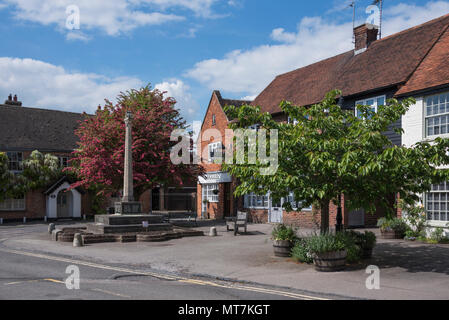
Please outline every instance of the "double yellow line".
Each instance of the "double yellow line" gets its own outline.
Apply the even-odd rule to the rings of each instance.
[[[284,291],[263,288],[252,286],[241,285],[236,283],[230,284],[225,284],[217,282],[207,281],[190,278],[160,274],[152,272],[136,270],[118,267],[109,266],[80,260],[76,260],[41,254],[22,251],[5,249],[0,249],[1,253],[2,252],[43,259],[67,263],[71,265],[80,265],[100,269],[131,274],[147,276],[170,281],[176,281],[182,283],[223,288],[229,289],[246,291],[262,293],[276,295],[301,300],[329,300],[324,298]],[[53,281],[53,279],[43,279],[47,281]],[[58,281],[59,280],[54,280],[54,282]]]

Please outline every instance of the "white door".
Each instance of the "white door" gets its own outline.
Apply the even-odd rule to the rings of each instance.
[[[350,212],[349,211],[348,220],[348,225],[351,227],[360,227],[365,225],[365,211],[362,209],[357,209],[359,210],[354,210]]]
[[[283,219],[283,209],[282,207],[283,201],[277,202],[271,201],[271,199],[270,198],[270,202],[271,204],[269,210],[269,222],[272,223],[282,223]]]

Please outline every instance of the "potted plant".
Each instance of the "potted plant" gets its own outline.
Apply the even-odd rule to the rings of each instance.
[[[291,254],[291,250],[293,247],[294,243],[298,238],[296,234],[296,230],[291,227],[287,226],[283,224],[278,224],[280,225],[275,226],[272,232],[273,247],[275,256],[282,257],[289,257]]]
[[[313,236],[308,240],[308,244],[310,251],[312,254],[313,262],[317,271],[326,272],[330,272],[343,270],[346,265],[347,252],[345,248],[345,242],[339,237],[335,235],[329,234],[324,234],[320,235]]]
[[[380,227],[382,238],[387,239],[403,239],[408,228],[407,224],[403,219],[399,218],[382,218],[378,220],[377,226]]]
[[[219,190],[217,189],[215,189],[212,191],[214,195],[218,195],[219,194]]]
[[[369,231],[365,231],[365,233],[356,233],[356,243],[361,249],[362,250],[361,255],[363,259],[368,259],[372,257],[372,253],[377,241],[376,237],[374,233]]]

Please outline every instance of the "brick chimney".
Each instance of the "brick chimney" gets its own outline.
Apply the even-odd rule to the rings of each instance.
[[[372,43],[377,40],[379,30],[378,26],[366,23],[362,25],[355,28],[354,27],[355,47],[355,54],[361,53],[365,51],[369,46]]]
[[[22,106],[22,102],[20,101],[18,101],[17,95],[12,96],[12,94],[10,94],[7,99],[4,103],[5,105]]]

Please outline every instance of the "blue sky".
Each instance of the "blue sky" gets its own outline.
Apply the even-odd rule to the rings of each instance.
[[[184,117],[190,121],[197,120],[201,121],[213,90],[220,90],[225,98],[253,98],[271,82],[275,76],[348,50],[352,49],[352,9],[347,6],[352,1],[336,0],[317,1],[217,0],[0,0],[0,34],[0,99],[5,99],[9,93],[17,94],[26,106],[48,108],[79,112],[93,112],[98,104],[102,104],[104,98],[113,99],[121,91],[151,83],[175,97]],[[449,12],[449,1],[418,1],[384,0],[384,34],[388,35],[424,22]],[[71,31],[66,28],[66,7],[74,3],[80,9],[80,29]],[[357,5],[357,23],[362,23],[369,15],[365,11],[372,1],[358,0]]]

